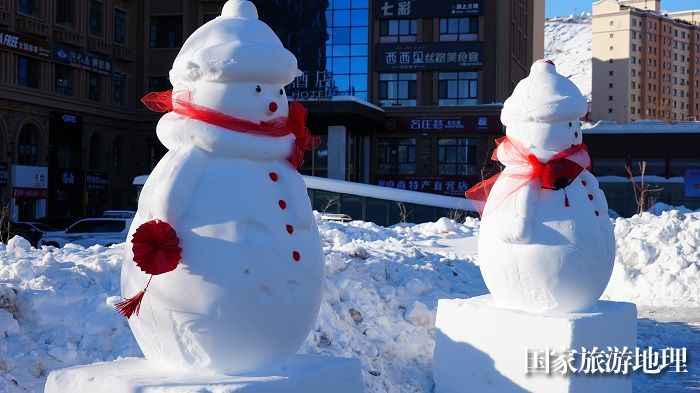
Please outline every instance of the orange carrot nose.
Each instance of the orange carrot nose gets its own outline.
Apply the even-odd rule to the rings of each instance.
[[[278,104],[275,102],[271,102],[268,108],[270,112],[276,112],[278,108]]]

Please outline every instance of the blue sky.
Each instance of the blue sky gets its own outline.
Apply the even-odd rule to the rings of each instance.
[[[545,0],[545,11],[546,17],[561,16],[566,16],[572,14],[579,14],[582,12],[591,12],[591,8],[592,0]],[[661,0],[661,9],[669,11],[675,11],[695,9],[700,9],[700,0]]]

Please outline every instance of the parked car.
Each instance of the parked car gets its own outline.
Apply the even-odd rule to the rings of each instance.
[[[37,222],[8,222],[8,240],[16,235],[18,235],[29,241],[32,246],[37,247],[39,241],[46,233],[56,231],[56,229],[45,224]]]
[[[97,244],[107,246],[125,241],[133,218],[129,217],[101,217],[99,218],[88,218],[77,221],[63,231],[46,233],[39,241],[39,246],[44,245],[58,247],[62,247],[69,243],[77,244],[85,247],[89,247]]]
[[[77,221],[79,218],[75,217],[61,216],[49,216],[40,218],[33,220],[36,222],[42,223],[54,228],[57,230],[65,230],[69,226]]]

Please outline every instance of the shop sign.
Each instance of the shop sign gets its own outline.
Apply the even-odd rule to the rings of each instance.
[[[684,176],[684,191],[685,197],[700,197],[700,169],[686,169]]]
[[[63,64],[80,69],[97,73],[102,75],[109,76],[112,74],[112,63],[110,59],[88,53],[78,49],[73,49],[57,43],[52,43],[52,61],[56,63]]]
[[[15,198],[25,198],[44,199],[48,197],[48,167],[17,165],[12,165],[11,171],[12,196]]]
[[[8,31],[4,30],[0,30],[0,49],[6,50],[11,52],[44,60],[50,60],[51,54],[49,43],[31,36]]]
[[[308,71],[303,71],[287,88],[287,92],[288,98],[299,101],[305,101],[328,100],[332,98],[335,94],[331,72],[325,71],[317,71],[310,76]]]
[[[387,130],[391,131],[410,132],[423,132],[438,131],[448,132],[452,131],[465,132],[485,131],[498,132],[502,131],[500,122],[497,115],[488,115],[486,116],[424,116],[402,117],[391,117],[387,118],[386,125]]]
[[[376,70],[381,72],[386,71],[411,71],[434,70],[447,70],[460,71],[481,69],[483,65],[482,58],[483,46],[481,42],[435,42],[437,43],[385,44],[377,44],[376,49]]]
[[[13,188],[48,188],[48,167],[17,165],[13,165],[11,171],[12,176],[11,179]]]
[[[424,17],[422,18],[475,16],[483,14],[483,0],[442,0],[438,1],[424,0],[378,0],[375,6],[375,16],[379,19],[390,19],[413,18]]]
[[[8,185],[8,163],[4,162],[3,162],[1,163],[0,164],[0,187],[4,187]]]
[[[377,185],[384,187],[423,192],[451,195],[458,195],[463,196],[465,191],[470,187],[467,181],[458,179],[451,179],[435,177],[411,177],[395,178],[389,177],[381,178],[377,179]]]
[[[59,181],[61,186],[65,186],[72,187],[76,186],[78,181],[78,176],[77,171],[72,170],[68,169],[61,169],[60,172],[60,177]]]
[[[27,188],[19,187],[15,187],[12,191],[12,197],[15,198],[40,199],[48,199],[48,190],[46,189]]]
[[[108,173],[106,172],[87,171],[85,174],[85,187],[86,191],[106,191],[108,186]]]

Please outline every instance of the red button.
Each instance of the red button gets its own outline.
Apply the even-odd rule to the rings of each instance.
[[[600,215],[599,211],[595,211],[595,215],[598,216]]]
[[[588,194],[589,201],[590,199],[592,202],[593,198],[593,195],[592,194]]]
[[[270,179],[274,182],[276,182],[278,179],[278,175],[274,172],[270,172],[269,175]]]
[[[286,227],[288,233],[291,234],[293,233],[294,229],[292,225],[287,224]]]
[[[298,262],[300,260],[301,256],[299,252],[295,251],[294,251],[292,255],[294,260]]]
[[[286,202],[287,201],[281,200],[278,201],[280,209],[285,209],[287,205]]]

